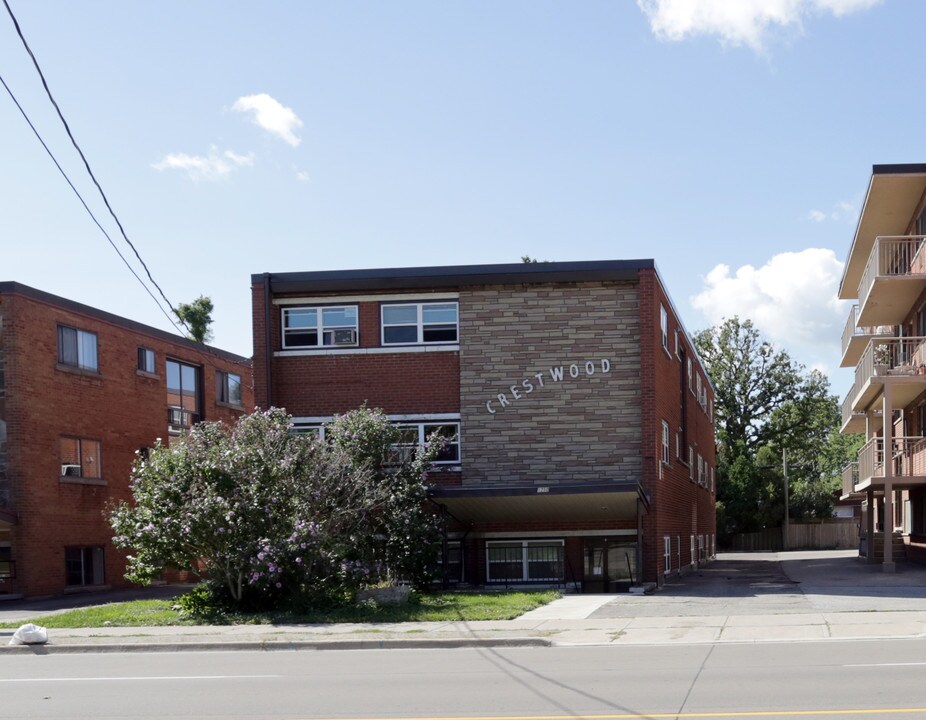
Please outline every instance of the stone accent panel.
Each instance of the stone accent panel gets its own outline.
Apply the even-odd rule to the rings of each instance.
[[[641,479],[640,308],[636,282],[486,287],[460,292],[460,390],[464,486],[509,486]],[[562,366],[562,380],[556,379]]]

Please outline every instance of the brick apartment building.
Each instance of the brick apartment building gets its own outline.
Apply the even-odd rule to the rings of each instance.
[[[926,563],[926,164],[875,165],[841,281],[839,298],[858,301],[851,308],[843,334],[842,366],[855,368],[855,380],[843,403],[843,433],[865,433],[865,442],[856,461],[844,469],[843,498],[861,497],[863,501],[860,553],[890,572],[897,560],[910,559]]]
[[[0,282],[0,593],[39,596],[86,589],[124,586],[124,554],[111,544],[112,532],[102,514],[110,502],[129,498],[129,473],[137,452],[178,435],[198,420],[234,420],[244,409],[253,407],[250,360],[13,282]]]
[[[298,428],[322,434],[331,417],[363,405],[381,408],[403,429],[405,443],[416,445],[435,432],[450,439],[429,477],[432,499],[447,516],[449,530],[441,558],[448,581],[482,585],[554,584],[588,592],[614,592],[642,582],[656,582],[710,559],[715,548],[713,389],[651,260],[634,260],[265,274],[252,275],[255,397],[257,405],[286,407]]]

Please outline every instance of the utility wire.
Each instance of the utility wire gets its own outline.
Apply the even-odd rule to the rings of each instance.
[[[31,129],[61,174],[93,221],[100,230],[119,257],[156,304],[159,309],[177,330],[182,333],[181,329],[162,306],[160,302],[120,251],[110,236],[98,220],[57,160],[8,85],[0,74],[0,82],[7,92]]]
[[[7,0],[2,0],[20,38],[38,73],[47,95],[55,109],[73,145],[83,162],[87,171],[98,190],[110,214],[117,225],[123,238],[132,250],[146,273],[149,280],[157,290],[170,310],[176,314],[178,313],[154,278],[134,245],[129,239],[120,221],[113,210],[105,193],[96,178],[84,154],[73,135],[70,128],[49,88],[48,84],[34,54],[24,36],[17,20]],[[190,329],[186,322],[178,314],[178,319],[189,334]]]

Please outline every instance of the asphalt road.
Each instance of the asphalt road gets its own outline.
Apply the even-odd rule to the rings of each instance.
[[[519,649],[396,650],[361,651],[98,654],[0,657],[0,718],[273,718],[526,718],[550,720],[585,718],[761,718],[772,720],[821,718],[882,720],[926,717],[926,640],[811,643]]]

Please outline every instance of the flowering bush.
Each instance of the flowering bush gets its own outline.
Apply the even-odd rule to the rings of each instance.
[[[290,417],[279,408],[244,416],[232,427],[219,423],[199,423],[180,441],[168,447],[160,444],[134,465],[132,484],[134,504],[122,502],[109,510],[115,545],[131,549],[126,577],[143,584],[155,578],[166,567],[189,569],[225,592],[238,607],[269,608],[285,603],[312,603],[354,593],[358,588],[389,578],[401,578],[417,584],[425,581],[436,557],[439,540],[438,518],[427,509],[423,475],[437,448],[429,448],[404,461],[394,463],[394,429],[382,413],[363,408],[338,418],[326,431],[330,444],[310,435],[292,434]]]

